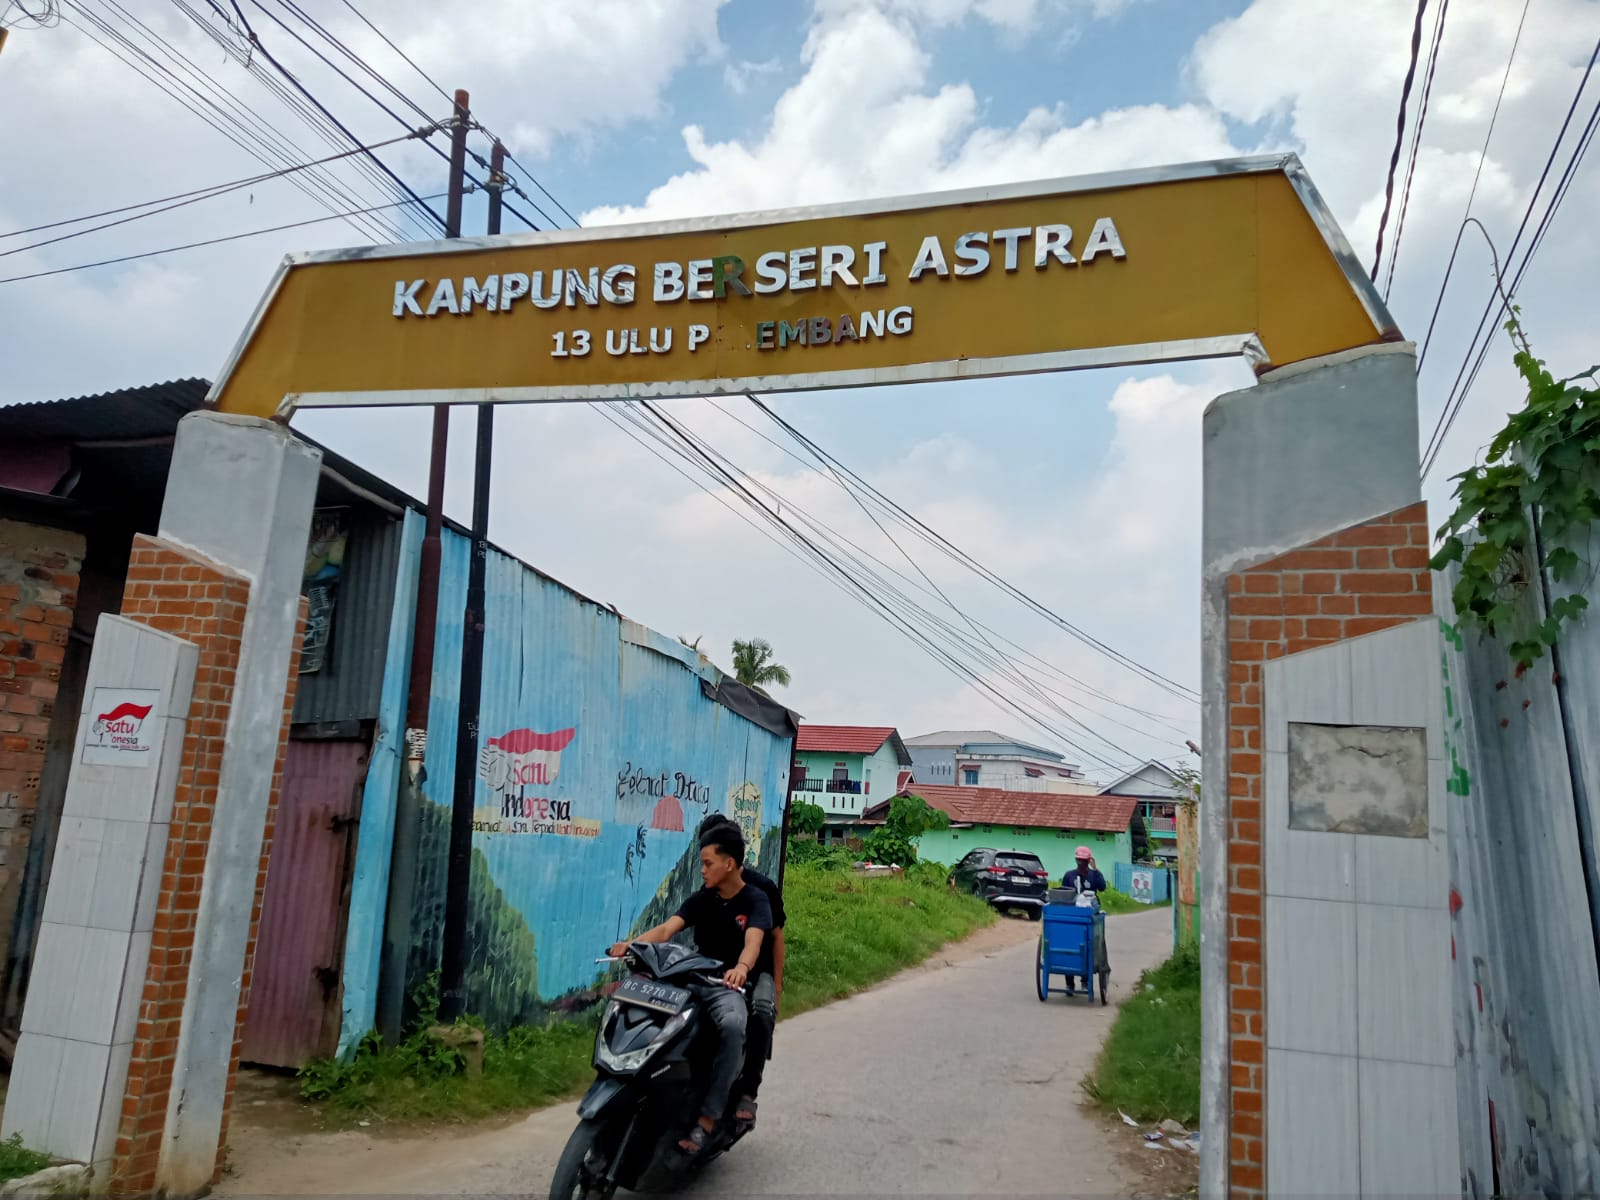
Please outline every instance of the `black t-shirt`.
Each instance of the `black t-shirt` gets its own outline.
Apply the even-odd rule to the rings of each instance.
[[[766,896],[772,911],[773,929],[782,929],[786,922],[786,915],[779,886],[774,880],[754,868],[747,866],[742,869],[743,879],[747,885],[753,885],[762,891]],[[765,955],[767,940],[764,939],[763,950]]]
[[[730,898],[725,899],[713,888],[703,888],[689,897],[676,913],[694,933],[696,946],[701,953],[731,968],[743,954],[746,932],[750,927],[764,930],[763,949],[773,927],[771,908],[763,889],[747,884]]]

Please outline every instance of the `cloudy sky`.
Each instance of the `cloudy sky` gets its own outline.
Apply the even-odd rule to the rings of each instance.
[[[1299,152],[1364,262],[1370,265],[1415,7],[1407,0],[829,0],[783,5],[747,0],[356,0],[302,0],[298,7],[431,115],[444,116],[443,97],[359,18],[364,15],[444,88],[469,87],[476,115],[514,150],[523,187],[559,217],[528,172],[586,225],[731,212],[1283,150]],[[783,697],[813,721],[893,724],[909,735],[950,727],[996,727],[1061,749],[1102,777],[1130,759],[1179,758],[1198,727],[1197,707],[1112,661],[901,531],[883,530],[749,405],[678,400],[669,410],[796,510],[881,558],[926,605],[974,639],[973,626],[1028,669],[1025,682],[979,666],[981,686],[957,674],[745,521],[725,490],[688,481],[588,405],[502,410],[491,537],[553,575],[664,632],[693,638],[725,665],[733,637],[767,637],[795,678]],[[1225,361],[1154,370],[1109,370],[1004,381],[776,397],[771,404],[808,436],[978,562],[1125,657],[1189,689],[1198,685],[1199,420],[1209,398],[1251,380],[1241,363]],[[332,152],[268,85],[275,72],[202,2],[133,4],[141,30],[104,0],[61,0],[61,24],[15,30],[0,59],[0,104],[8,114],[0,179],[0,235],[252,175],[261,164],[195,113],[199,96],[227,106],[300,160]],[[418,227],[388,209],[363,228],[342,220],[133,262],[17,280],[21,276],[328,215],[318,201],[280,179],[102,231],[37,245],[80,226],[0,238],[0,402],[43,400],[183,376],[213,376],[284,252],[417,236]],[[1525,6],[1515,0],[1456,0],[1449,8],[1390,299],[1402,331],[1423,340],[1468,199],[1505,253],[1600,34],[1594,0],[1530,0],[1509,77],[1505,69]],[[1576,371],[1594,362],[1595,172],[1581,170],[1519,292],[1530,335],[1555,370]],[[309,53],[296,34],[355,74],[360,70],[278,0],[242,4],[263,46],[364,142],[394,138],[401,125]],[[426,478],[427,414],[388,410],[301,415],[296,427],[417,493]],[[1463,241],[1420,377],[1422,439],[1433,429],[1491,289],[1487,249],[1475,229]],[[1454,426],[1425,490],[1439,523],[1453,473],[1473,461],[1517,398],[1502,337]],[[413,141],[383,150],[384,161],[425,197],[444,190],[444,163]],[[470,501],[470,416],[459,413],[452,432],[449,512],[465,519]],[[344,163],[331,172],[348,209],[393,202],[393,193]],[[142,73],[185,88],[186,107],[110,52],[119,36],[153,53]],[[1600,91],[1591,80],[1557,173]],[[1504,81],[1504,97],[1480,172],[1480,152]],[[476,197],[466,227],[483,227]]]

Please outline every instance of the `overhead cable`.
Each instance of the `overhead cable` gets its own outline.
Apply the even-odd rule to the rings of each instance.
[[[1513,64],[1516,56],[1531,0],[1525,0],[1514,35],[1499,90],[1488,125],[1464,212],[1437,296],[1424,340],[1418,354],[1417,372],[1422,370],[1465,230],[1480,180]]]
[[[0,284],[18,282],[144,259],[186,250],[226,243],[260,235],[304,227],[350,216],[377,212],[397,207],[410,201],[397,201],[384,205],[374,206],[351,213],[339,213],[218,237],[172,246],[150,251],[9,277],[0,278]],[[442,198],[444,193],[428,197],[430,200]]]
[[[1376,282],[1382,255],[1384,233],[1389,218],[1396,173],[1404,142],[1405,120],[1420,50],[1424,17],[1428,0],[1418,0],[1411,42],[1409,63],[1403,82],[1395,140],[1387,174],[1384,205],[1380,218],[1371,275],[1372,282]]]

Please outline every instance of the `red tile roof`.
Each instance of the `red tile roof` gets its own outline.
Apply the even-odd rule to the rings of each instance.
[[[895,731],[894,727],[870,727],[799,724],[795,745],[795,750],[848,753],[874,754]]]
[[[1070,795],[1040,792],[1019,792],[993,788],[914,784],[907,790],[948,814],[953,822],[963,824],[986,824],[1120,833],[1128,830],[1138,803],[1134,798],[1112,795]]]

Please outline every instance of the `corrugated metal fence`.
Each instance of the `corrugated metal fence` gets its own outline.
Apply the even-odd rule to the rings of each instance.
[[[593,960],[610,942],[665,918],[699,881],[694,831],[707,812],[728,812],[744,827],[753,863],[776,875],[791,743],[707,696],[696,655],[675,641],[626,620],[497,551],[488,558],[485,646],[467,985],[469,1011],[499,1028],[591,1004],[601,972]],[[470,542],[449,529],[444,532],[425,788],[406,986],[415,989],[439,961],[458,710],[462,624]],[[393,838],[393,750],[381,732],[362,816],[351,921],[342,1045],[347,1050],[373,1023],[376,929],[372,911],[387,884],[383,866]],[[411,608],[396,604],[388,677],[404,677]],[[407,554],[402,576],[416,569]]]
[[[1454,1000],[1464,1192],[1467,1196],[1515,1195],[1574,1196],[1600,1193],[1600,966],[1597,962],[1595,830],[1600,814],[1600,616],[1567,628],[1554,655],[1519,673],[1502,640],[1458,632],[1448,598],[1457,578],[1452,570],[1437,589],[1442,624],[1452,881]],[[1532,624],[1544,616],[1545,602],[1537,585],[1523,595],[1518,619]]]

